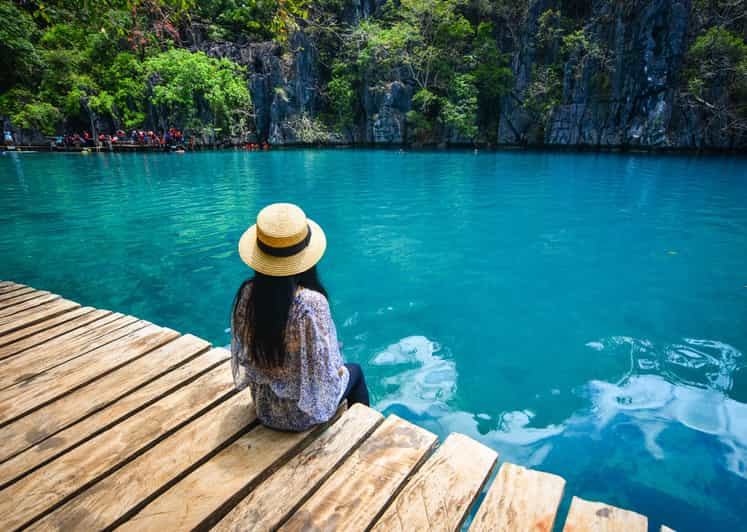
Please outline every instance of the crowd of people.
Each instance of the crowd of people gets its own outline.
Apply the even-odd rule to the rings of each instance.
[[[140,146],[167,147],[194,148],[194,142],[192,138],[188,138],[178,129],[171,127],[160,135],[153,131],[133,130],[128,134],[121,129],[112,134],[100,133],[96,139],[88,131],[56,136],[55,145],[59,147],[83,147],[108,146],[127,143]]]

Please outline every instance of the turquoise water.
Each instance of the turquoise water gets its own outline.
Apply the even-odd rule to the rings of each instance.
[[[225,345],[233,292],[249,273],[235,252],[238,238],[264,204],[281,200],[299,203],[327,232],[330,247],[320,266],[347,359],[363,364],[377,408],[402,416],[440,434],[461,431],[500,451],[500,458],[559,474],[568,480],[565,509],[572,494],[633,509],[680,530],[743,529],[747,483],[747,258],[747,159],[526,152],[484,152],[296,151],[171,154],[20,154],[0,156],[0,277],[54,291],[85,304],[129,313]]]

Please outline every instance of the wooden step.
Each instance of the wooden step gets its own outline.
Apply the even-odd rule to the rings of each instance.
[[[21,289],[26,288],[30,288],[25,285],[15,283],[8,281],[3,281],[0,285],[0,294],[4,294],[12,292]]]
[[[182,363],[209,343],[190,335],[185,335],[118,369],[72,392],[0,429],[0,461],[6,460],[34,445],[42,447],[52,446],[47,439],[54,436],[60,431],[80,422],[102,409],[112,406],[117,411],[113,404],[123,399],[134,408],[140,407],[164,394],[172,387],[160,388],[158,383],[139,389],[144,385]],[[221,358],[228,358],[228,351],[219,348],[218,353]]]
[[[47,371],[32,380],[26,381],[22,387],[13,387],[0,391],[0,424],[6,424],[41,407],[73,390],[90,382],[165,344],[179,336],[176,332],[171,330],[149,325],[113,342]]]
[[[135,532],[144,531],[160,532],[166,528],[185,530],[204,528],[215,522],[239,500],[293,455],[303,448],[324,429],[324,424],[303,432],[282,432],[260,425],[238,439],[195,470],[120,526],[118,530]]]
[[[8,306],[4,308],[0,308],[0,320],[20,313],[27,310],[36,308],[57,300],[61,299],[59,295],[48,293],[50,292],[38,292],[34,298]]]
[[[220,366],[188,385],[179,389],[144,409],[139,415],[128,418],[111,429],[91,439],[55,460],[46,466],[24,477],[3,490],[3,496],[0,500],[0,515],[4,516],[7,527],[11,529],[28,524],[37,517],[93,483],[143,451],[154,445],[163,437],[225,398],[232,392],[233,384],[231,376],[226,374],[226,367]],[[114,493],[120,495],[125,486],[108,493],[109,498]],[[217,424],[221,422],[221,418],[209,416]],[[182,451],[190,455],[192,450],[188,448]],[[168,460],[170,456],[164,455],[162,460]]]
[[[8,335],[0,336],[0,360],[54,339],[108,315],[112,315],[110,311],[93,309],[92,307],[82,307],[42,322],[31,327],[22,329]]]
[[[24,288],[19,290],[5,294],[0,294],[0,309],[2,309],[40,296],[49,294],[49,292],[43,291],[38,291],[31,288]]]
[[[602,503],[589,501],[577,497],[573,497],[567,519],[563,530],[569,532],[648,532],[648,523],[646,517],[631,511],[622,509]]]
[[[320,487],[279,530],[296,531],[314,529],[326,530],[331,529],[350,531],[365,530],[372,525],[404,484],[407,478],[415,472],[436,445],[437,439],[435,435],[396,416],[389,416],[374,432]]]
[[[178,480],[203,462],[254,424],[257,420],[248,388],[229,398],[113,473],[34,524],[34,530],[99,530],[123,523],[130,514],[134,513],[166,490]]]
[[[21,312],[12,316],[0,318],[0,335],[8,334],[22,328],[30,326],[80,307],[79,304],[63,299],[58,299],[48,304]]]
[[[0,490],[15,480],[99,433],[113,426],[191,381],[202,374],[227,361],[227,352],[223,349],[206,352],[209,343],[190,335],[185,335],[156,350],[148,356],[133,363],[131,368],[120,378],[144,379],[161,372],[166,373],[110,405],[94,413],[71,426],[52,435],[0,464]],[[150,367],[145,367],[141,362],[150,362]],[[88,408],[86,404],[79,403],[82,409]],[[230,372],[230,368],[224,364],[225,372]],[[75,403],[71,403],[70,408],[75,408]]]
[[[348,410],[331,426],[322,433],[307,447],[274,473],[234,507],[212,530],[216,531],[257,532],[276,529],[280,525],[296,510],[373,431],[383,421],[383,416],[374,410],[356,403]]]
[[[59,338],[52,344],[44,344],[25,351],[13,357],[0,361],[0,390],[13,386],[26,386],[26,382],[37,377],[44,372],[88,353],[98,348],[146,327],[148,322],[140,321],[135,318],[118,314],[113,314],[95,322],[86,330],[72,332],[65,336]]]
[[[470,527],[470,532],[502,530],[509,531],[549,531],[553,529],[557,511],[562,498],[565,486],[565,480],[558,476],[529,469],[505,462],[501,467],[497,476],[490,487],[476,514]]]
[[[376,532],[397,531],[401,532],[418,531],[460,531],[464,521],[490,475],[498,457],[496,452],[466,436],[453,433],[448,438],[408,482],[405,487],[391,504],[372,530]]]

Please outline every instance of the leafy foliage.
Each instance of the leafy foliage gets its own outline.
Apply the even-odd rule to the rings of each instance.
[[[710,28],[696,39],[687,53],[687,67],[685,73],[689,93],[706,113],[719,120],[725,130],[747,130],[747,44],[745,40],[722,26],[715,26]]]

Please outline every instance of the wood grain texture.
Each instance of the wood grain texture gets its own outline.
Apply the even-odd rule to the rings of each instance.
[[[179,476],[193,468],[249,427],[256,419],[250,391],[246,388],[193,421],[120,469],[116,471],[34,524],[33,530],[100,530],[111,526],[133,511],[140,508],[175,482]],[[229,371],[226,378],[231,379]]]
[[[4,335],[25,327],[30,326],[80,307],[78,303],[62,299],[58,299],[49,304],[39,308],[30,309],[19,313],[9,317],[0,318],[0,335]]]
[[[40,444],[60,431],[123,398],[140,386],[168,370],[170,363],[165,361],[160,353],[165,353],[168,357],[170,343],[138,359],[129,364],[90,383],[10,424],[0,428],[0,461],[5,460],[34,445]],[[227,350],[219,349],[221,356],[229,357]],[[139,397],[149,397],[146,390]],[[184,337],[189,339],[191,334]],[[47,440],[46,445],[51,445]]]
[[[24,525],[55,505],[63,501],[119,465],[127,462],[139,452],[153,445],[161,438],[232,392],[233,384],[231,375],[226,373],[226,368],[220,366],[186,386],[177,390],[106,431],[91,439],[38,470],[12,484],[2,491],[3,496],[0,500],[0,516],[2,516],[4,528],[12,530]],[[115,494],[119,496],[126,486],[107,492],[108,500]],[[191,456],[192,450],[187,448],[180,451]],[[222,419],[210,417],[214,423],[220,423]],[[172,458],[168,455],[162,455],[164,461]]]
[[[446,440],[409,481],[405,487],[391,504],[372,530],[378,532],[397,531],[401,532],[420,531],[455,531],[459,530],[488,478],[498,457],[496,452],[470,438],[460,434],[450,434]]]
[[[4,308],[11,305],[37,297],[40,295],[49,294],[49,292],[42,291],[38,291],[32,288],[23,288],[12,292],[4,294],[0,294],[0,308]]]
[[[577,497],[573,497],[567,519],[563,530],[570,532],[648,532],[647,518],[634,512],[597,502],[588,501]]]
[[[45,439],[0,464],[0,490],[21,476],[95,435],[107,429],[196,377],[228,359],[226,351],[221,349],[205,352],[209,346],[207,342],[190,335],[185,335],[169,343],[126,367],[127,372],[120,370],[119,378],[143,381],[163,373],[160,377],[73,425]],[[231,371],[226,366],[224,371]]]
[[[313,530],[342,530],[349,531],[366,530],[379,516],[407,479],[428,455],[438,441],[435,435],[396,416],[389,416],[359,448],[342,464],[280,529],[288,531]]]
[[[2,285],[0,285],[0,294],[5,294],[17,290],[25,288],[30,288],[25,285],[15,283],[8,281],[4,281]]]
[[[34,346],[45,342],[106,315],[110,315],[111,311],[103,310],[97,310],[91,307],[82,307],[26,328],[20,329],[7,335],[0,336],[0,360]]]
[[[0,424],[8,423],[98,378],[176,338],[179,334],[174,331],[152,325],[149,325],[122,338],[51,369],[30,380],[24,382],[24,386],[16,386],[0,391]]]
[[[40,292],[38,296],[32,299],[17,303],[0,309],[0,320],[17,314],[24,311],[42,306],[56,300],[61,299],[59,295],[51,294],[48,292]]]
[[[135,532],[146,531],[159,532],[165,529],[191,530],[197,528],[206,528],[220,518],[231,507],[262,480],[304,447],[326,427],[321,425],[300,433],[277,431],[260,425],[238,439],[222,450],[169,489],[120,526],[118,530]]]
[[[140,321],[133,317],[119,314],[113,314],[95,322],[87,329],[80,331],[76,330],[57,339],[52,344],[45,344],[32,348],[17,355],[0,361],[0,390],[13,386],[24,386],[26,382],[35,378],[43,372],[65,363],[147,326],[147,322]]]
[[[309,445],[265,480],[237,504],[212,530],[216,531],[263,531],[275,529],[287,519],[334,471],[338,466],[383,420],[383,416],[376,411],[360,404],[355,404],[342,415],[340,419],[322,433]]]
[[[565,487],[565,480],[558,476],[528,469],[509,463],[504,463],[481,504],[470,527],[470,532],[502,530],[519,532],[528,531],[546,532],[552,530]]]

